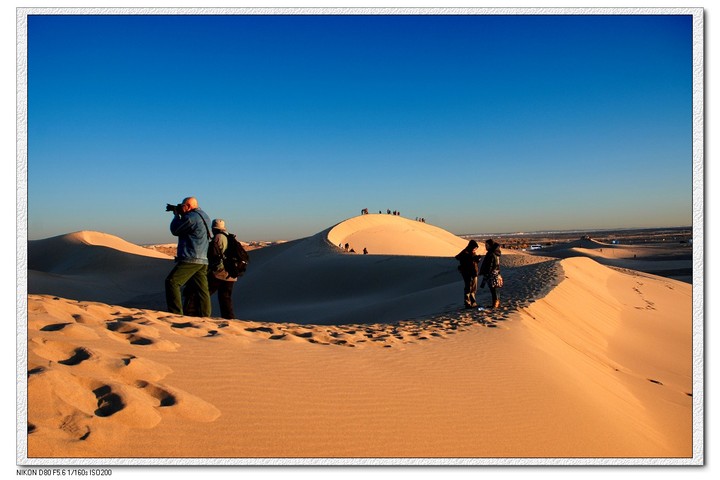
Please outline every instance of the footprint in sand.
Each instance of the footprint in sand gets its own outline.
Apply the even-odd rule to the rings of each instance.
[[[307,331],[309,332],[292,332],[292,334],[300,338],[312,339],[313,337],[313,332],[311,331]]]
[[[59,427],[59,429],[69,436],[78,440],[86,440],[90,435],[91,430],[88,424],[90,417],[79,412],[65,417]]]
[[[68,358],[63,360],[59,360],[58,363],[69,366],[75,366],[88,359],[92,356],[89,351],[82,347],[77,347],[74,351],[72,356]]]
[[[70,323],[57,323],[59,324],[54,324],[43,326],[45,327],[40,328],[40,331],[51,331],[49,332],[59,331],[65,328],[67,326],[72,324]]]
[[[145,346],[154,344],[153,340],[146,337],[144,337],[136,335],[129,335],[128,338],[129,343],[133,345]]]
[[[171,327],[174,328],[178,329],[195,328],[195,329],[199,328],[199,327],[191,322],[184,322],[180,323],[171,323]]]
[[[135,356],[130,354],[121,358],[122,363],[126,366],[129,366],[132,360],[138,357]]]
[[[106,324],[106,328],[111,331],[123,334],[133,334],[138,332],[139,330],[135,325],[131,325],[124,321],[119,320],[117,321],[109,322]]]
[[[107,385],[104,385],[93,390],[93,394],[97,397],[97,408],[94,413],[100,417],[107,417],[116,413],[126,407],[122,399],[119,395],[112,391],[111,387]]]
[[[161,407],[167,407],[175,405],[178,402],[175,396],[166,390],[143,380],[139,380],[135,383],[137,387],[144,390],[151,396],[159,401]]]
[[[267,327],[248,327],[244,329],[249,332],[261,332],[273,334],[274,332],[273,328]]]

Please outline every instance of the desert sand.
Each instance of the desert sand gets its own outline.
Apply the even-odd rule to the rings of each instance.
[[[27,358],[20,361],[27,370],[27,410],[19,413],[22,422],[27,418],[26,462],[97,458],[110,465],[133,459],[201,459],[208,464],[262,459],[367,459],[405,461],[416,459],[493,460],[526,458],[589,459],[590,463],[612,458],[698,463],[693,424],[694,399],[692,286],[685,282],[603,265],[589,257],[552,258],[507,251],[502,258],[501,309],[462,310],[463,285],[453,257],[468,242],[434,226],[393,216],[372,214],[353,218],[306,238],[252,251],[249,272],[235,285],[236,320],[186,317],[164,313],[163,279],[172,266],[172,258],[99,232],[80,232],[28,243]],[[368,247],[369,255],[345,253],[339,246],[349,242],[359,252]],[[489,291],[478,291],[480,304],[489,303]]]

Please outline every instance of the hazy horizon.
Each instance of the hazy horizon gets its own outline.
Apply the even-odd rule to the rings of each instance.
[[[260,241],[289,240],[313,235],[367,208],[372,213],[396,209],[406,218],[420,217],[453,233],[674,227],[692,224],[693,87],[692,15],[301,15],[155,15],[29,15],[28,20],[28,239],[41,239],[81,230],[100,230],[136,243],[173,243],[166,205],[194,195],[211,218],[221,218],[243,239]]]
[[[676,226],[636,227],[604,228],[558,229],[525,230],[517,231],[493,232],[489,231],[475,232],[449,232],[461,237],[484,236],[501,236],[551,234],[563,234],[574,233],[626,231],[643,231],[685,229],[692,229],[693,225],[678,225]],[[297,240],[320,233],[340,222],[336,222],[311,234],[298,237],[278,238],[247,238],[240,235],[239,239],[244,242],[265,242],[290,241]],[[173,245],[177,243],[177,238],[171,236],[165,241],[144,241],[137,239],[131,239],[121,233],[116,233],[101,231],[100,233],[110,234],[139,245],[150,245],[169,244]],[[77,230],[39,238],[29,238],[29,241],[40,240],[72,234],[78,232]],[[85,231],[96,231],[98,230],[88,229]],[[342,221],[349,220],[344,218]]]

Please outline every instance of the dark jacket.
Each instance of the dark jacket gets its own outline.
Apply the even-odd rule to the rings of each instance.
[[[490,248],[487,253],[484,257],[481,266],[480,264],[479,274],[485,276],[489,275],[493,270],[499,270],[500,265],[500,261],[501,251],[498,243],[494,242]]]
[[[472,242],[455,257],[460,263],[458,269],[464,277],[478,277],[478,265],[480,260],[480,256],[472,253],[473,248],[477,248],[477,243]]]

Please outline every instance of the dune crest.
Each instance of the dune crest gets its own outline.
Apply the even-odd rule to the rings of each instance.
[[[343,246],[347,243],[358,253],[362,253],[366,247],[369,254],[425,256],[442,257],[453,257],[467,245],[468,241],[438,227],[422,222],[410,220],[399,216],[383,214],[368,214],[351,218],[336,225],[327,233],[327,238],[330,243],[338,247]]]
[[[73,243],[79,242],[88,245],[108,247],[122,252],[136,255],[167,259],[171,257],[155,250],[145,248],[127,241],[119,237],[109,234],[97,231],[84,230],[58,237],[54,237],[59,241],[63,239],[68,242]]]

